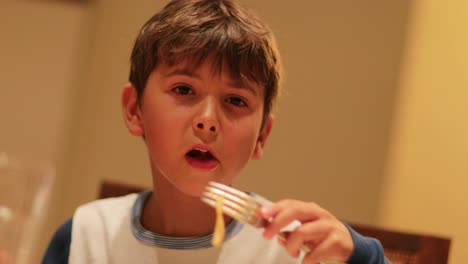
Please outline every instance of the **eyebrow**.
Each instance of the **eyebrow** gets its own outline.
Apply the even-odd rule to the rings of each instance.
[[[257,95],[257,91],[252,87],[245,81],[244,82],[240,80],[235,80],[230,82],[229,81],[228,85],[233,88],[240,89],[245,89],[249,91],[255,95],[256,97]]]
[[[256,96],[258,95],[257,91],[250,85],[246,82],[248,81],[243,81],[239,79],[235,79],[228,82],[227,85],[231,87],[231,88],[240,89],[244,89],[249,91]],[[177,68],[164,75],[164,77],[168,78],[177,75],[183,75],[201,80],[201,77],[193,71],[186,68]]]

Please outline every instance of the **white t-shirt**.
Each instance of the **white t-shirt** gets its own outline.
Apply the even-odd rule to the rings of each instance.
[[[226,239],[220,248],[213,248],[210,243],[212,235],[201,237],[192,237],[184,238],[163,236],[151,232],[143,228],[140,221],[143,205],[150,193],[139,193],[126,196],[95,201],[79,207],[73,216],[72,239],[70,247],[69,263],[73,264],[110,263],[114,264],[133,263],[137,264],[149,263],[153,264],[204,263],[232,264],[247,263],[260,263],[297,264],[302,262],[302,255],[297,259],[290,257],[284,248],[280,246],[276,240],[265,240],[262,236],[262,230],[241,223],[233,220],[226,229]]]

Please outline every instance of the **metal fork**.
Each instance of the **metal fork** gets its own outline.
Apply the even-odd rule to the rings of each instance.
[[[257,212],[264,204],[258,199],[241,191],[223,184],[211,181],[209,181],[202,195],[201,200],[216,209],[216,201],[217,197],[223,197],[223,205],[222,209],[224,213],[246,224],[248,224],[258,228],[264,228],[268,223],[268,221],[258,216]],[[300,250],[307,254],[312,250],[306,245],[302,245]],[[319,264],[346,264],[341,262],[322,262]],[[281,232],[278,235],[281,239],[286,240],[286,234]]]

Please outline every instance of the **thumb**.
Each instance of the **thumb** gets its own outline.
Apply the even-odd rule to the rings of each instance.
[[[273,204],[269,204],[261,207],[258,212],[259,216],[260,216],[265,219],[267,219],[274,218],[278,212],[279,210],[279,208]]]

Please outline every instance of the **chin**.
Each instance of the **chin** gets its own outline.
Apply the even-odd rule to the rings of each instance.
[[[171,183],[178,191],[187,196],[196,198],[200,198],[205,190],[206,186],[207,186],[209,181],[214,181],[222,183],[228,185],[230,185],[232,181],[228,179],[214,176],[214,175],[209,176],[207,175],[192,175],[189,177],[177,178],[173,178],[169,180]]]
[[[176,185],[176,187],[179,191],[188,196],[196,198],[200,198],[205,189],[206,184],[199,184],[190,183],[186,184]]]

